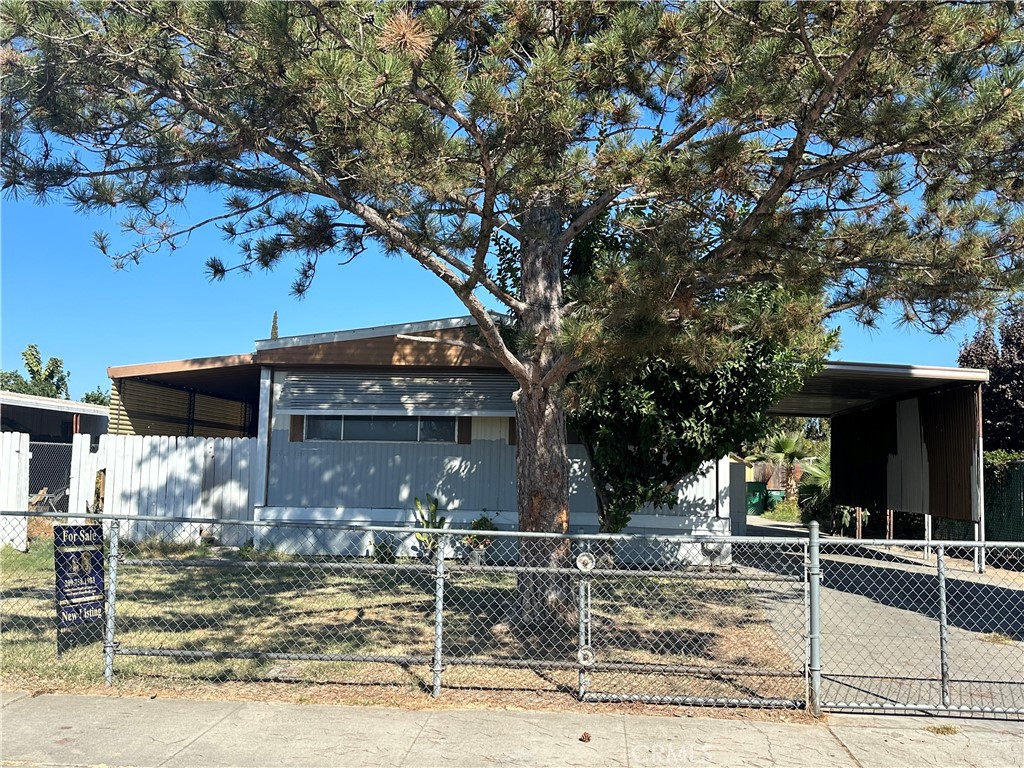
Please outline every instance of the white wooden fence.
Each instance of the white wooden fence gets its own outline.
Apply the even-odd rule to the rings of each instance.
[[[256,484],[261,476],[255,463],[256,438],[217,438],[102,435],[96,452],[90,452],[90,435],[75,435],[73,442],[69,511],[73,514],[93,510],[97,471],[104,470],[103,512],[108,514],[248,520],[252,517],[251,499],[256,499]],[[184,541],[207,536],[232,538],[225,544],[240,544],[248,534],[241,526],[228,526],[232,531],[205,530],[201,525],[137,524],[131,531],[122,531],[123,535],[137,540],[153,535]]]
[[[30,442],[28,434],[12,432],[0,433],[0,511],[20,511],[27,510],[29,495],[29,482]],[[0,545],[10,545],[22,551],[27,551],[27,517],[5,517],[0,528]]]

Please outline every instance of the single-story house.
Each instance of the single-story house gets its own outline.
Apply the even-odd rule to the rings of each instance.
[[[452,524],[468,523],[484,514],[506,529],[516,525],[514,379],[491,357],[457,346],[408,340],[405,336],[460,340],[473,324],[467,317],[446,320],[257,341],[254,354],[110,368],[112,391],[110,434],[153,434],[256,437],[266,473],[254,503],[254,515],[260,519],[339,520],[386,525],[413,523],[415,499],[436,496]],[[724,458],[680,488],[680,503],[672,510],[647,510],[634,518],[634,529],[656,532],[729,532],[731,497],[734,517],[745,515],[743,471]],[[570,437],[573,464],[571,506],[573,532],[597,529],[596,505],[582,446]]]
[[[516,525],[514,379],[489,355],[454,345],[421,341],[409,337],[461,341],[476,325],[470,317],[260,340],[250,354],[113,367],[110,434],[224,436],[255,437],[259,477],[250,501],[255,519],[339,520],[387,525],[413,523],[415,497],[437,496],[453,524],[465,524],[484,513],[506,528]],[[772,407],[775,414],[827,417],[833,422],[833,472],[837,500],[845,504],[981,520],[980,387],[988,372],[966,369],[831,362],[799,392]],[[634,518],[630,530],[651,533],[742,533],[745,520],[745,479],[742,465],[710,461],[705,472],[680,486],[680,503],[672,509],[643,509]],[[582,446],[572,443],[571,530],[588,532],[596,529],[596,506]]]
[[[67,511],[67,496],[72,458],[72,440],[75,435],[86,434],[96,437],[107,432],[108,407],[76,401],[0,391],[0,432],[7,433],[0,457],[0,500],[4,509],[24,509],[27,500],[31,500],[34,508],[46,511]],[[13,453],[20,453],[24,456],[16,462]]]
[[[73,434],[85,434],[98,435],[106,432],[108,420],[108,406],[95,405],[76,401],[10,392],[0,390],[0,431],[26,433],[36,442],[70,443]]]

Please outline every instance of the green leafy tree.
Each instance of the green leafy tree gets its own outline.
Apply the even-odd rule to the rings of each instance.
[[[64,370],[62,359],[50,357],[44,365],[37,345],[29,344],[21,354],[27,378],[18,371],[5,371],[0,374],[0,389],[13,392],[60,399],[69,399],[68,381],[70,374]]]
[[[998,324],[998,334],[991,326],[983,329],[961,348],[958,364],[963,367],[988,368],[991,380],[983,387],[982,409],[983,413],[983,434],[986,449],[1013,452],[1024,452],[1024,330],[1024,310],[1018,308],[1004,316]]]
[[[356,2],[34,3],[11,0],[0,6],[4,75],[1,110],[3,187],[46,200],[62,193],[82,211],[121,207],[128,245],[100,232],[96,243],[121,266],[179,244],[200,222],[180,221],[188,191],[204,188],[224,195],[224,212],[209,218],[241,246],[237,261],[208,260],[213,277],[298,260],[294,291],[307,291],[323,257],[352,259],[375,243],[384,254],[404,254],[448,284],[478,323],[483,345],[517,380],[519,526],[527,530],[568,531],[568,464],[561,387],[585,361],[643,349],[711,369],[735,351],[728,290],[759,283],[786,284],[793,297],[790,310],[747,330],[747,335],[772,337],[820,323],[822,315],[849,310],[871,323],[889,301],[903,307],[907,320],[940,330],[1020,284],[1022,109],[1021,18],[1010,4],[603,2],[384,3]],[[648,242],[642,257],[578,279],[565,276],[564,257],[587,224],[610,211],[617,228]],[[522,612],[532,620],[566,597],[539,583],[523,591]],[[530,544],[523,556],[535,564],[565,563],[569,545]],[[517,343],[509,344],[492,309],[501,308],[519,328]],[[629,212],[639,205],[654,215],[635,223]]]
[[[81,402],[87,403],[95,405],[108,406],[110,405],[110,394],[109,390],[103,391],[98,384],[95,390],[85,393],[81,399]]]
[[[746,340],[739,353],[717,367],[706,371],[660,358],[639,359],[633,366],[582,369],[569,400],[568,419],[586,449],[597,502],[600,530],[615,533],[628,525],[631,515],[645,504],[673,507],[678,499],[677,485],[687,476],[697,473],[706,462],[738,450],[767,433],[772,420],[766,413],[771,406],[800,387],[805,378],[820,369],[832,338],[815,332],[801,344]]]

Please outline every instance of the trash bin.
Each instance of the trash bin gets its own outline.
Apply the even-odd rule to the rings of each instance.
[[[746,509],[748,515],[761,515],[765,510],[767,491],[767,487],[766,483],[760,482],[746,482]]]
[[[773,509],[778,504],[785,500],[785,491],[781,490],[767,490],[766,506],[768,510]]]

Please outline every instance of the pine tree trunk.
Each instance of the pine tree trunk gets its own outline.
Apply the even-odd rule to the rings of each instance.
[[[797,464],[791,463],[787,468],[786,474],[785,493],[785,497],[786,501],[798,502],[798,489],[799,469]]]
[[[569,531],[568,458],[564,411],[558,399],[558,391],[565,380],[543,381],[556,364],[560,355],[555,343],[561,323],[563,254],[554,246],[562,225],[556,201],[541,196],[524,214],[522,219],[521,282],[522,298],[527,308],[520,315],[523,330],[533,339],[531,349],[521,351],[531,374],[521,379],[516,401],[518,449],[517,464],[518,518],[520,530],[564,534]],[[517,621],[528,626],[539,626],[572,621],[575,603],[571,594],[571,583],[567,574],[527,573],[518,577]],[[567,540],[525,539],[520,544],[520,564],[529,567],[568,567],[571,563],[571,543]]]
[[[550,390],[538,386],[521,390],[517,402],[517,432],[519,449],[517,461],[518,513],[520,530],[563,534],[569,531],[568,460],[564,413]],[[533,626],[572,621],[574,606],[568,576],[548,573],[526,573],[518,576],[518,622]],[[568,567],[571,563],[571,544],[568,540],[524,539],[520,543],[520,564],[529,567]]]

